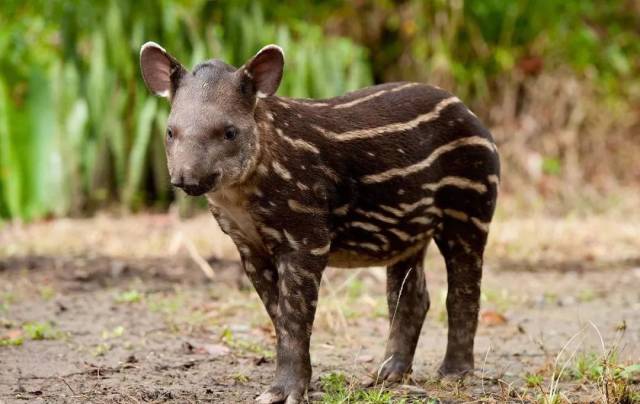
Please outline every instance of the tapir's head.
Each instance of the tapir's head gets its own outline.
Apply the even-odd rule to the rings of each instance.
[[[147,42],[142,46],[140,55],[142,75],[147,86],[154,94],[167,98],[171,104],[165,139],[166,151],[171,183],[193,196],[199,195],[241,182],[254,170],[258,153],[257,123],[254,114],[257,99],[275,94],[281,80],[284,62],[283,50],[274,45],[266,46],[244,65],[237,69],[219,60],[212,60],[199,64],[191,71],[186,70],[180,62],[155,43]]]

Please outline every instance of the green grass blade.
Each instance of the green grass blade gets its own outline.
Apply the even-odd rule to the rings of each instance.
[[[130,208],[135,207],[134,204],[138,202],[135,198],[139,197],[140,185],[145,167],[145,159],[147,154],[149,141],[151,136],[152,125],[157,106],[157,100],[154,98],[148,98],[144,103],[139,113],[136,128],[134,141],[131,152],[127,174],[128,176],[124,196],[125,205]]]

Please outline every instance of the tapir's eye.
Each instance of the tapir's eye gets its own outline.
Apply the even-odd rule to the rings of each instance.
[[[171,127],[168,127],[166,131],[167,140],[168,139],[173,139],[174,133],[173,135],[173,131]]]
[[[225,129],[224,134],[224,138],[227,140],[232,140],[236,138],[238,131],[236,127],[234,126],[227,126]]]

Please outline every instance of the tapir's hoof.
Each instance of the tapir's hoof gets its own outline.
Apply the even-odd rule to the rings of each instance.
[[[299,389],[293,388],[288,391],[282,386],[278,385],[273,385],[266,391],[256,398],[256,402],[260,404],[268,404],[279,403],[283,402],[286,404],[297,404],[303,402],[304,393],[304,389]]]

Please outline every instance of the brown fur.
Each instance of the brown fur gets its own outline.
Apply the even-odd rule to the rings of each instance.
[[[328,264],[343,267],[388,265],[388,297],[392,326],[380,378],[395,381],[411,370],[414,352],[429,302],[422,265],[425,249],[433,237],[446,260],[449,280],[447,306],[450,332],[441,374],[463,374],[473,368],[473,342],[478,316],[483,252],[496,201],[499,169],[498,156],[490,134],[460,101],[443,90],[418,83],[392,83],[371,87],[328,100],[301,100],[273,96],[282,75],[283,55],[277,47],[266,47],[239,70],[215,60],[199,65],[190,74],[160,47],[144,45],[141,56],[142,71],[150,90],[170,98],[172,106],[169,122],[173,137],[167,141],[167,158],[173,183],[193,195],[206,194],[219,225],[237,244],[246,270],[269,314],[277,331],[277,365],[275,381],[259,402],[297,402],[304,396],[311,374],[309,343],[322,272]],[[227,136],[230,127],[235,128],[236,137]]]

